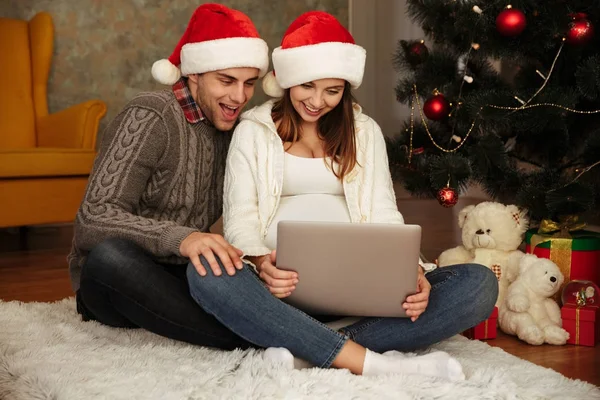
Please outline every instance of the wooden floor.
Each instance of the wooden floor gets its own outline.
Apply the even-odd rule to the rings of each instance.
[[[72,236],[72,227],[68,225],[30,228],[23,241],[17,230],[0,230],[0,299],[7,301],[15,300],[24,301],[52,301],[73,295],[70,286],[66,260]],[[500,332],[498,338],[487,342],[491,345],[499,347],[514,355],[539,365],[553,369],[570,378],[584,380],[600,386],[600,344],[593,348],[580,346],[552,346],[548,345],[532,346]],[[454,211],[440,207],[435,201],[410,199],[400,200],[399,205],[407,223],[413,223],[421,225],[423,229],[423,254],[432,261],[444,249],[459,244],[460,234],[456,225],[456,211],[462,207],[475,201],[461,200]]]

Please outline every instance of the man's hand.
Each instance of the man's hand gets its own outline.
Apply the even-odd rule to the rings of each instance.
[[[276,267],[276,251],[272,251],[270,255],[255,258],[254,260],[260,277],[267,285],[270,291],[275,297],[282,298],[288,297],[296,287],[295,285],[298,283],[298,276],[297,272],[281,270]]]
[[[421,314],[425,311],[428,304],[431,286],[424,274],[423,268],[419,265],[419,269],[417,285],[417,293],[413,295],[407,297],[406,301],[403,305],[403,309],[407,310],[407,315],[410,316],[412,321],[416,321]]]
[[[235,268],[241,270],[243,267],[243,263],[240,258],[244,252],[230,245],[221,235],[209,233],[193,232],[181,242],[179,250],[182,256],[189,258],[194,265],[197,271],[201,276],[205,276],[207,272],[200,260],[200,255],[204,256],[208,262],[215,276],[219,276],[222,274],[221,269],[215,257],[215,254],[221,261],[228,275],[235,275]]]

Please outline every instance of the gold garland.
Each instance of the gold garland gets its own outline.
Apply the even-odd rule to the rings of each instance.
[[[534,108],[539,107],[552,107],[559,108],[572,113],[583,114],[596,114],[600,113],[600,110],[584,111],[572,109],[561,105],[550,103],[540,103],[536,104],[519,107],[508,107],[492,105],[488,105],[481,107],[480,112],[483,108],[487,107],[504,110],[510,110],[517,111]]]
[[[480,113],[483,107],[477,113],[478,117],[473,121],[470,128],[468,132],[458,145],[458,146],[452,149],[446,149],[441,146],[436,142],[431,133],[428,126],[421,106],[420,105],[419,96],[417,90],[416,84],[413,85],[414,93],[414,101],[418,106],[422,121],[426,131],[431,141],[435,147],[442,151],[447,153],[451,153],[455,152],[462,147],[466,140],[473,130]],[[414,126],[413,122],[414,116],[414,105],[411,108],[411,130],[410,134],[411,138],[411,145],[410,154],[412,154],[412,137],[414,133]],[[412,101],[411,104],[414,104]],[[410,157],[409,160],[410,163]]]
[[[541,93],[546,86],[554,70],[557,61],[562,51],[566,39],[563,37],[561,45],[558,50],[547,76],[536,70],[537,73],[544,78],[544,82],[540,88],[526,101],[521,100],[516,96],[514,97],[523,104],[518,107],[499,106],[490,104],[480,107],[467,133],[457,146],[451,149],[444,148],[436,142],[428,127],[420,102],[416,84],[413,84],[414,95],[414,99],[411,100],[410,131],[409,155],[408,159],[410,165],[413,152],[414,120],[414,108],[416,103],[419,109],[422,122],[429,137],[433,145],[442,152],[449,153],[455,152],[461,148],[472,132],[479,118],[481,118],[481,113],[486,107],[515,112],[540,107],[551,107],[558,108],[572,113],[583,114],[599,114],[600,110],[586,111],[577,110],[557,104],[547,103],[530,104],[533,99]],[[594,164],[583,171],[578,177],[596,165]],[[462,91],[462,85],[465,82],[461,82],[461,93]],[[460,104],[460,93],[459,95],[458,104]],[[454,136],[454,126],[452,132]]]
[[[411,102],[411,113],[410,138],[409,163],[412,156],[412,143],[414,132],[414,103],[416,102],[421,116],[422,122],[429,137],[433,145],[442,152],[451,153],[455,152],[461,148],[474,129],[476,123],[481,116],[481,112],[487,107],[502,110],[513,111],[513,112],[540,107],[551,107],[558,108],[573,113],[590,115],[591,114],[599,114],[600,110],[584,111],[578,110],[552,103],[541,103],[530,105],[523,105],[519,107],[513,107],[492,105],[490,104],[480,107],[466,135],[456,147],[451,149],[444,148],[436,142],[431,133],[421,106],[420,103],[416,85],[416,84],[413,85],[414,93],[414,98]],[[597,163],[585,169],[581,175],[598,164]]]

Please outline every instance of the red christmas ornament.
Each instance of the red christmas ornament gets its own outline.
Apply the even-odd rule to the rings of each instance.
[[[437,196],[438,201],[443,207],[448,208],[452,207],[457,204],[458,200],[458,196],[456,192],[453,188],[447,186],[438,191]]]
[[[592,23],[587,19],[587,15],[584,13],[574,13],[569,15],[573,21],[569,25],[569,27],[565,38],[568,43],[574,45],[582,45],[587,43],[593,38],[594,34],[594,27]]]
[[[433,96],[426,101],[423,106],[423,111],[427,118],[434,120],[440,120],[448,116],[450,108],[450,103],[446,99],[444,95],[438,93]]]
[[[408,47],[407,52],[407,59],[411,64],[416,65],[421,63],[429,56],[429,51],[427,47],[422,40],[414,43]]]
[[[496,27],[498,32],[502,35],[508,37],[515,37],[519,35],[523,32],[526,27],[527,23],[525,15],[522,11],[513,8],[509,6],[510,7],[506,9],[499,14],[496,19]]]

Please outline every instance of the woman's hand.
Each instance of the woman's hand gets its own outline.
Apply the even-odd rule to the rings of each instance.
[[[276,267],[276,251],[272,251],[270,255],[255,258],[255,264],[259,273],[259,277],[266,283],[270,291],[275,297],[282,298],[288,297],[296,287],[295,285],[298,283],[298,276],[297,272],[281,270]]]
[[[431,286],[424,274],[423,268],[419,266],[417,286],[417,293],[407,297],[406,301],[403,303],[403,307],[413,322],[417,320],[420,315],[426,310],[428,303],[431,287]]]

